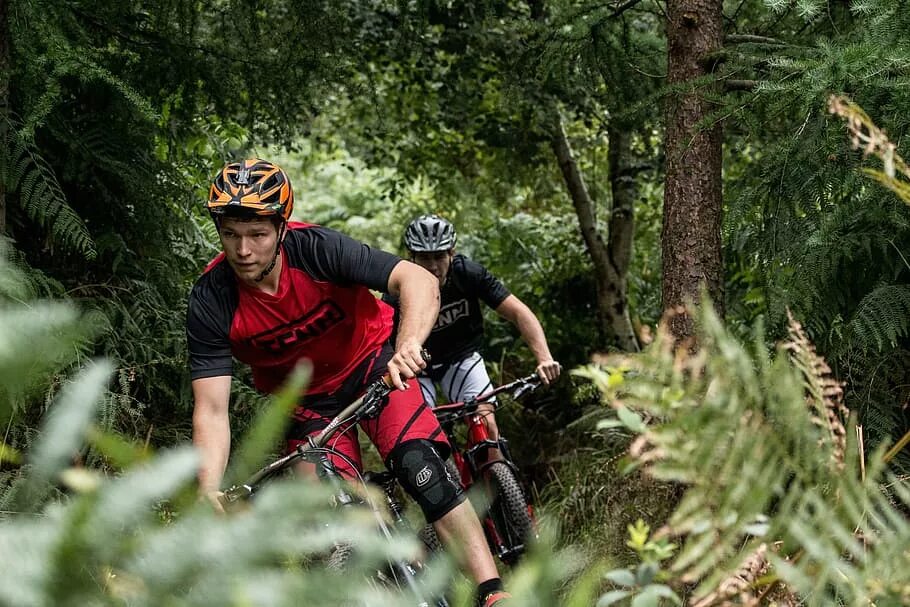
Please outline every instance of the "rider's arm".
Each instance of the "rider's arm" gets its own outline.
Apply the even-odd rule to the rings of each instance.
[[[399,322],[394,355],[388,366],[395,387],[404,388],[401,376],[411,377],[427,365],[421,354],[422,345],[428,336],[436,320],[439,310],[439,281],[429,272],[416,264],[406,261],[400,261],[391,272],[388,283],[388,291],[399,298]]]
[[[388,366],[394,386],[404,389],[402,377],[410,378],[427,365],[420,354],[420,350],[436,319],[439,307],[438,281],[427,271],[413,263],[401,260],[398,256],[371,247],[333,230],[323,227],[314,227],[293,232],[288,253],[298,257],[293,260],[316,278],[342,284],[357,284],[398,296],[400,303],[396,352]]]
[[[201,459],[198,477],[201,492],[209,494],[218,490],[227,464],[230,450],[230,430],[228,410],[231,380],[230,376],[197,378],[191,382],[194,400],[193,423],[193,444],[198,449]]]
[[[512,323],[517,327],[523,339],[531,349],[537,361],[537,372],[545,384],[556,379],[560,373],[560,365],[552,358],[542,326],[534,313],[515,295],[509,294],[495,310],[498,314]]]
[[[230,326],[234,308],[233,294],[220,283],[216,270],[205,275],[194,287],[189,297],[186,327],[191,383],[194,400],[193,423],[193,442],[199,451],[201,460],[199,474],[200,491],[204,494],[211,494],[218,490],[230,452],[230,434],[228,414],[232,368],[232,356],[229,338]]]

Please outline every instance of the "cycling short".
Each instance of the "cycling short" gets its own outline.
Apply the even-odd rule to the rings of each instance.
[[[431,408],[437,405],[435,383],[439,383],[444,395],[448,402],[462,402],[471,397],[477,396],[493,387],[485,367],[484,361],[479,353],[474,352],[460,361],[446,364],[432,365],[419,378],[421,389],[425,401]],[[490,402],[496,402],[494,397]]]
[[[425,404],[417,381],[409,380],[407,391],[393,390],[388,397],[388,401],[376,418],[361,421],[359,426],[375,445],[383,461],[387,463],[390,452],[398,445],[408,440],[425,439],[434,442],[443,458],[448,457],[451,448],[434,415]],[[317,434],[328,425],[333,417],[364,392],[366,387],[383,376],[387,370],[386,366],[393,354],[392,345],[386,344],[366,357],[347,378],[339,389],[331,393],[307,395],[295,410],[291,426],[286,435],[288,453],[296,448],[298,444],[306,443],[306,437]],[[362,471],[362,461],[356,425],[336,433],[325,445],[343,454],[355,464],[358,471]],[[342,474],[349,477],[356,476],[350,466],[343,458],[331,456],[333,463]]]

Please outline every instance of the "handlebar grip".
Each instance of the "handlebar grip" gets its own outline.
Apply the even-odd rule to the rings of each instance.
[[[218,498],[222,505],[222,506],[226,506],[252,495],[252,488],[247,485],[235,485],[224,491]]]
[[[390,374],[387,373],[382,376],[381,381],[390,389],[394,388],[391,378]],[[428,351],[424,348],[421,348],[421,356],[428,365],[431,362],[432,358]]]

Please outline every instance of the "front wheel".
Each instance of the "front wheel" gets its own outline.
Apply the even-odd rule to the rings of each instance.
[[[515,565],[525,551],[528,545],[536,536],[533,519],[523,490],[512,468],[504,462],[495,462],[484,471],[491,501],[488,516],[495,529],[488,531],[489,538],[492,547],[502,561],[509,565]]]

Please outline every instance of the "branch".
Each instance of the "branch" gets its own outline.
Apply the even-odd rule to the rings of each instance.
[[[744,44],[748,43],[757,44],[765,44],[782,46],[786,46],[787,43],[778,39],[759,35],[735,34],[730,34],[724,37],[725,43],[736,44]]]
[[[755,90],[759,84],[759,81],[755,80],[744,80],[730,79],[723,81],[724,90],[727,92],[740,91],[746,91],[750,92]]]
[[[641,2],[643,0],[627,0],[614,9],[609,18],[614,18],[619,16],[627,10],[633,7]]]

